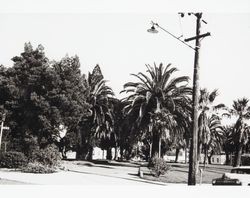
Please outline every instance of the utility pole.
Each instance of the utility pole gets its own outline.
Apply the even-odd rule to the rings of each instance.
[[[210,33],[202,34],[203,35],[200,34],[201,24],[202,13],[189,13],[189,15],[193,14],[196,18],[196,36],[188,39],[183,40],[186,42],[194,40],[196,41],[195,46],[194,70],[193,77],[193,94],[192,98],[193,98],[192,119],[192,135],[189,162],[188,184],[189,185],[196,185],[196,175],[198,168],[198,158],[197,160],[198,152],[198,108],[199,88],[199,68],[200,70],[199,63],[199,53],[201,44],[200,43],[200,39],[210,35]]]

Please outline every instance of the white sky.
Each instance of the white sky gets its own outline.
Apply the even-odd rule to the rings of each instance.
[[[123,0],[120,7],[116,0],[102,1],[94,0],[87,4],[80,4],[76,1],[76,6],[68,7],[63,0],[60,4],[38,3],[29,9],[16,0],[15,4],[5,3],[6,9],[0,8],[0,28],[0,64],[7,66],[12,66],[11,58],[20,54],[23,50],[24,43],[30,41],[35,48],[39,44],[44,45],[47,58],[59,60],[67,54],[71,56],[77,54],[80,58],[82,72],[86,73],[92,70],[95,65],[99,64],[105,77],[115,92],[117,97],[122,98],[119,94],[125,82],[135,79],[128,74],[146,71],[145,64],[162,63],[166,64],[171,63],[179,69],[178,75],[189,75],[192,80],[193,70],[194,51],[160,30],[159,34],[150,34],[146,31],[150,26],[151,19],[179,37],[183,31],[185,38],[195,36],[195,17],[187,16],[181,19],[181,27],[177,9],[189,8],[193,4],[169,4],[165,2],[166,12],[163,4],[157,4],[158,12],[151,7],[152,3],[148,6],[148,1],[137,1],[133,4],[125,4]],[[200,63],[200,85],[211,90],[217,88],[220,94],[217,100],[218,103],[222,102],[231,107],[233,100],[244,96],[250,98],[250,93],[248,87],[250,61],[249,57],[250,47],[250,12],[249,1],[243,0],[234,5],[231,1],[223,1],[217,2],[215,7],[210,7],[204,12],[203,17],[209,24],[202,24],[202,33],[211,32],[212,36],[202,40]],[[219,7],[224,5],[224,10]],[[113,2],[109,4],[103,2]]]

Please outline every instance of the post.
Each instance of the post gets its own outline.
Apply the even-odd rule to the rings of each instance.
[[[198,138],[198,104],[199,84],[199,60],[200,40],[200,36],[199,38],[200,32],[201,22],[202,13],[196,13],[195,15],[197,19],[196,22],[196,39],[195,54],[194,63],[193,84],[193,97],[192,95],[193,100],[192,119],[192,137],[190,153],[189,164],[188,185],[196,185],[196,175],[198,168],[197,158]]]

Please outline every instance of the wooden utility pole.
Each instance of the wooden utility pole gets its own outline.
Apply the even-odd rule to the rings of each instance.
[[[198,108],[199,88],[199,53],[201,44],[200,43],[200,39],[210,35],[210,33],[208,33],[200,35],[202,13],[192,13],[196,18],[196,36],[188,39],[185,39],[186,42],[194,40],[196,41],[195,46],[194,70],[193,77],[193,97],[192,95],[193,100],[192,119],[192,135],[190,152],[189,159],[189,166],[188,181],[188,185],[196,185],[196,175],[198,168],[198,161],[197,157],[198,151]]]

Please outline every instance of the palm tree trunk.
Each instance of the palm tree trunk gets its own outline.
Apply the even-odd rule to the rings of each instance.
[[[179,155],[180,150],[181,149],[177,148],[176,149],[175,161],[177,164]]]
[[[112,147],[109,147],[107,150],[107,157],[106,155],[107,160],[112,160]]]
[[[187,164],[187,145],[185,148],[185,164]]]
[[[207,155],[207,145],[204,145],[204,170],[206,166],[207,157],[208,153]]]
[[[112,147],[109,147],[107,150],[107,157],[106,155],[107,160],[112,160]]]
[[[233,156],[231,151],[230,156],[230,164],[232,167],[233,161]]]
[[[198,150],[197,155],[197,159],[196,170],[196,174],[198,174],[199,170],[200,156],[201,156],[202,144],[200,144],[202,143],[198,144],[198,149],[197,147]]]
[[[115,146],[115,153],[114,160],[117,160],[117,146]]]
[[[150,158],[152,158],[152,143],[149,143],[150,149],[149,159]]]
[[[212,150],[209,156],[207,153],[208,163],[208,164],[212,164],[211,161],[212,156],[214,155],[214,151]]]
[[[237,145],[235,159],[233,167],[234,166],[235,167],[240,166],[241,162],[242,149],[242,145],[240,143]]]
[[[225,161],[226,165],[228,165],[230,164],[230,160],[229,153],[228,152],[225,152],[226,156],[226,163]]]
[[[155,155],[158,156],[159,152],[159,135],[157,131],[155,130],[153,130],[152,146],[152,153],[151,157],[154,157]]]
[[[122,144],[120,147],[120,160],[123,161],[123,158],[124,148]]]
[[[93,156],[93,147],[91,146],[90,145],[87,156],[87,160],[91,161]]]

